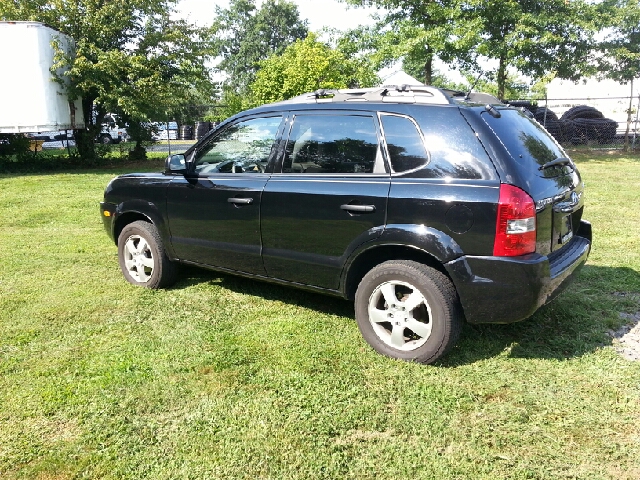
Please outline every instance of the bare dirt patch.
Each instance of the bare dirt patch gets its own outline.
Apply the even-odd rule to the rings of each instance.
[[[613,348],[626,359],[634,361],[640,361],[640,311],[633,314],[620,313],[620,318],[627,320],[627,324],[615,331],[612,330],[606,333],[613,339]]]

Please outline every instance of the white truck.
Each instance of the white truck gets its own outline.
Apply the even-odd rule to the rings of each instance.
[[[43,137],[60,136],[65,132],[85,128],[85,121],[80,98],[70,99],[63,85],[58,82],[51,70],[54,64],[54,42],[70,55],[73,51],[73,42],[71,38],[52,28],[37,22],[20,22],[2,21],[0,25],[0,55],[3,73],[0,77],[0,134],[35,134]],[[55,72],[57,77],[62,79],[62,70]]]

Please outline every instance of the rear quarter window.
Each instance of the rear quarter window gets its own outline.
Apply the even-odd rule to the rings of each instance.
[[[411,109],[411,115],[417,122],[422,131],[426,148],[429,152],[430,160],[425,167],[411,174],[412,176],[426,178],[467,179],[476,180],[497,180],[498,176],[491,160],[478,139],[474,131],[464,118],[457,107],[431,107],[417,106]]]

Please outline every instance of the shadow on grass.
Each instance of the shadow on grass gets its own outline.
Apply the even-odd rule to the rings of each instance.
[[[613,342],[607,332],[618,328],[628,322],[619,314],[625,312],[637,313],[640,309],[640,274],[631,268],[586,266],[572,285],[551,303],[543,307],[530,318],[518,323],[503,325],[479,325],[465,324],[458,344],[437,365],[443,367],[456,367],[503,355],[515,358],[548,359],[564,360],[585,355]],[[176,289],[204,283],[215,284],[234,292],[289,304],[317,311],[324,314],[354,319],[353,303],[343,299],[260,281],[211,272],[185,266]]]

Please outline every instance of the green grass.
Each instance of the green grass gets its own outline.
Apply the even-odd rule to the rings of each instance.
[[[393,361],[375,354],[360,337],[349,302],[200,270],[185,269],[174,289],[151,291],[130,286],[120,275],[115,248],[102,229],[97,203],[108,180],[125,169],[0,177],[0,479],[126,478],[135,479],[219,478],[544,479],[640,479],[640,366],[615,354],[605,333],[624,324],[618,313],[640,311],[640,217],[638,206],[640,159],[615,155],[595,157],[576,155],[587,186],[586,217],[594,223],[594,251],[579,278],[562,296],[527,321],[507,326],[466,326],[458,346],[437,366],[424,366]]]

